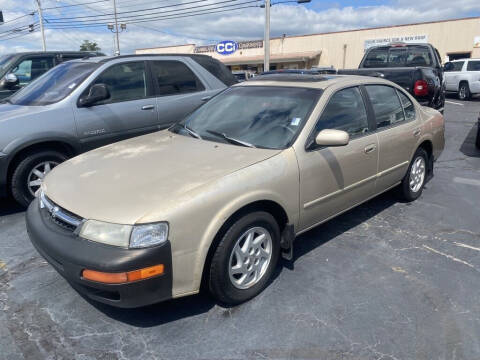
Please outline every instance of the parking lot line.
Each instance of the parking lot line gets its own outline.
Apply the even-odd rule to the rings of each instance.
[[[471,185],[476,186],[480,186],[480,180],[476,179],[459,177],[454,177],[453,181],[456,183]]]
[[[447,100],[444,102],[448,103],[461,106],[463,106],[466,104],[451,101]]]

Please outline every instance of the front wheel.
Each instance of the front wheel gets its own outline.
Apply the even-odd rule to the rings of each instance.
[[[53,168],[67,159],[67,157],[59,152],[47,150],[25,156],[18,164],[14,170],[11,179],[11,191],[14,198],[20,205],[27,207],[32,200],[34,199],[35,193],[40,187],[44,178]]]
[[[423,190],[425,183],[427,172],[428,156],[426,152],[423,148],[418,148],[413,157],[413,159],[410,164],[407,173],[403,179],[400,188],[400,192],[403,199],[410,202],[416,200],[421,194]]]
[[[213,256],[210,268],[209,283],[210,293],[220,302],[227,305],[235,305],[246,301],[258,295],[267,285],[276,267],[280,252],[280,230],[278,224],[272,215],[266,212],[260,211],[245,215],[234,223],[227,231],[218,245]]]

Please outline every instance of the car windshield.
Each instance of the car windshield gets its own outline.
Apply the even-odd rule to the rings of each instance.
[[[171,131],[187,136],[191,136],[207,140],[225,142],[243,146],[277,149],[289,147],[304,125],[321,94],[321,90],[296,87],[241,86],[230,88],[218,95],[196,110],[183,121],[171,128]]]
[[[9,102],[15,105],[35,106],[53,104],[63,99],[67,96],[87,78],[99,65],[95,63],[81,62],[72,61],[61,64],[55,67],[37,79],[9,98]]]

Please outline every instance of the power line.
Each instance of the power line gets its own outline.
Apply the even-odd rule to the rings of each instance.
[[[180,6],[202,2],[209,1],[207,0],[196,0],[188,2],[181,3],[151,8],[141,9],[132,11],[122,12],[117,12],[117,15],[124,14],[128,14],[149,11],[154,10],[171,7]],[[241,0],[225,0],[213,3],[204,5],[200,5],[183,9],[170,10],[166,11],[149,13],[150,14],[142,14],[129,16],[125,16],[125,18],[130,17],[150,15],[159,14],[168,12],[179,11],[197,8],[204,7],[212,6],[218,4],[240,1]],[[103,15],[91,15],[72,17],[62,17],[62,20],[67,20],[89,18],[93,18],[109,16],[114,16],[116,13],[106,13]],[[82,19],[77,21],[83,21]]]
[[[97,4],[100,2],[106,2],[110,0],[96,0],[98,1],[93,1],[89,2],[79,3],[63,5],[52,7],[42,8],[42,10],[61,9],[71,7],[81,6],[91,4]]]
[[[36,12],[37,11],[32,11],[31,13],[20,16],[13,19],[7,20],[9,21],[4,21],[3,24],[9,23],[28,16],[33,16]]]
[[[139,23],[166,20],[204,15],[208,14],[217,13],[221,13],[229,11],[232,11],[249,8],[258,8],[258,5],[248,5],[246,6],[242,6],[235,8],[223,10],[210,11],[200,12],[192,12],[188,15],[173,16],[167,17],[159,17],[145,20],[139,20],[127,22],[125,23],[129,24],[135,24]],[[76,25],[78,24],[67,25],[63,25],[49,26],[49,28],[54,29],[80,28],[95,27],[105,26],[108,23],[92,23],[94,24]],[[245,3],[257,2],[256,0],[247,2]]]
[[[207,9],[189,11],[183,12],[186,10],[197,9],[200,7],[206,7],[204,6],[199,6],[182,9],[170,10],[162,12],[156,14],[164,14],[168,13],[179,12],[175,14],[171,14],[164,16],[150,16],[154,14],[150,14],[136,15],[127,17],[119,18],[118,21],[125,23],[134,23],[147,21],[151,20],[162,19],[177,16],[177,15],[194,14],[198,13],[200,11],[207,11],[226,8],[233,7],[246,4],[257,3],[258,0],[252,0],[239,3],[214,7]],[[75,23],[75,25],[83,24],[87,25],[92,24],[106,24],[109,19],[87,20],[65,21],[62,20],[58,21],[53,21],[49,19],[52,25],[59,24],[57,25],[70,24]],[[205,6],[211,6],[224,3],[237,2],[242,0],[226,0],[213,4],[209,4]]]

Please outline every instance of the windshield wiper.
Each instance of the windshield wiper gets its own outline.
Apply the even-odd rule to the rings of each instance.
[[[202,139],[202,137],[197,133],[185,124],[184,124],[183,128],[192,136],[198,139]]]
[[[243,146],[248,147],[255,148],[256,146],[247,142],[242,141],[228,136],[224,133],[219,132],[212,130],[207,130],[205,131],[211,134],[222,138],[229,142],[229,143]]]

